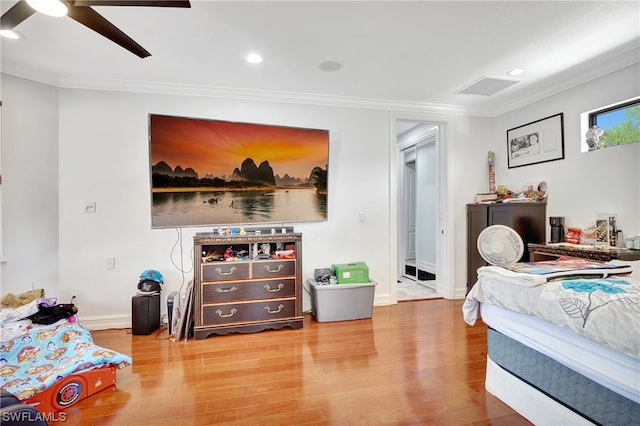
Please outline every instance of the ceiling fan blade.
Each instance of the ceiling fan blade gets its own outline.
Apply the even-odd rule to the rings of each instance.
[[[89,7],[74,5],[69,8],[68,16],[80,23],[102,35],[117,44],[128,50],[141,58],[151,56],[151,54],[136,42],[110,22],[95,11]]]
[[[189,8],[191,7],[189,0],[76,0],[74,3],[75,6],[128,6],[151,7],[166,7]]]
[[[1,16],[0,21],[0,28],[4,30],[12,29],[19,24],[24,20],[36,12],[24,1],[20,1]]]

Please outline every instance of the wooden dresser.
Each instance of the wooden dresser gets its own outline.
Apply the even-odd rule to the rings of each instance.
[[[194,337],[200,340],[214,334],[249,333],[286,327],[297,329],[303,327],[302,304],[302,281],[301,276],[302,234],[293,232],[257,235],[252,231],[246,235],[229,235],[221,236],[214,233],[199,233],[194,236]]]

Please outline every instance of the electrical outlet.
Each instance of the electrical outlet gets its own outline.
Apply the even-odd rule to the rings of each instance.
[[[111,256],[110,257],[106,257],[105,262],[105,268],[108,270],[114,270],[115,268],[115,257]]]

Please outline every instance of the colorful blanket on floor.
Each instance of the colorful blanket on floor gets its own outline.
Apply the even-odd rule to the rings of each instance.
[[[118,352],[95,345],[89,331],[76,323],[61,321],[54,324],[43,326],[28,327],[24,333],[8,340],[0,341],[0,387],[12,393],[21,400],[28,398],[46,389],[59,380],[69,375],[89,369],[103,366],[112,365],[122,368],[132,363],[131,358]]]

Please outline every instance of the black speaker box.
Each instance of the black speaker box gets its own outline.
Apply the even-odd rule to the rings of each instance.
[[[132,335],[148,335],[159,328],[160,324],[160,293],[152,295],[137,295],[132,298]]]

